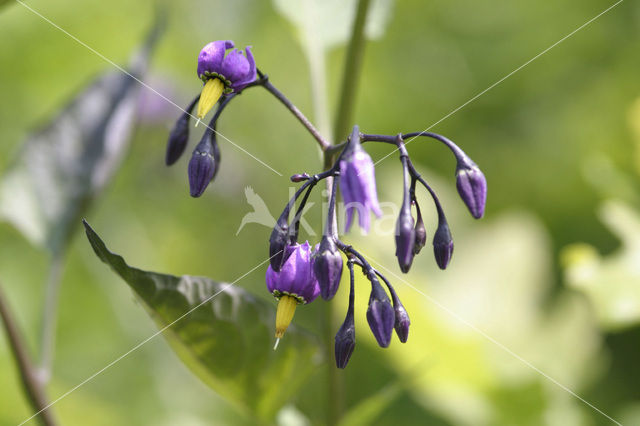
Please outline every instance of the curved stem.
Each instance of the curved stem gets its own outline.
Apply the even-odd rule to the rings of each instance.
[[[365,44],[365,35],[364,33],[367,15],[369,10],[370,0],[359,0],[354,21],[350,40],[347,48],[343,75],[340,93],[340,99],[336,114],[334,133],[334,140],[341,140],[342,136],[347,132],[352,122],[352,118],[356,95],[357,84],[360,74]]]
[[[331,145],[319,132],[302,112],[281,92],[271,84],[267,75],[260,73],[260,79],[258,84],[263,87],[279,100],[284,105],[288,108],[291,113],[292,113],[317,141],[323,151],[324,151]]]
[[[34,412],[39,412],[38,418],[43,425],[48,426],[54,426],[56,423],[50,410],[46,410],[48,403],[41,383],[38,379],[38,375],[27,353],[25,342],[20,333],[6,301],[0,284],[0,314],[7,336],[8,342],[18,368],[25,393]]]

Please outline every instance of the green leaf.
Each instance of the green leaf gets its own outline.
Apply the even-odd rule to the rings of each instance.
[[[357,0],[274,0],[275,8],[295,26],[305,52],[316,46],[324,50],[346,43],[350,37],[353,20],[357,4]],[[371,9],[366,23],[365,32],[366,37],[370,39],[380,38],[384,33],[392,8],[393,0],[372,0]]]
[[[134,78],[119,70],[114,70],[99,77],[77,95],[42,129],[29,136],[18,155],[0,183],[0,216],[13,224],[35,245],[48,248],[52,253],[58,253],[66,245],[73,230],[91,201],[108,182],[117,169],[130,142],[136,114],[137,97],[140,86]],[[142,47],[133,55],[129,69],[131,75],[139,79],[145,74],[151,53],[164,26],[163,19],[158,19]]]
[[[109,251],[103,242],[88,224],[84,222],[87,236],[97,256],[129,284],[174,350],[184,363],[204,382],[226,399],[247,410],[256,417],[265,420],[272,419],[280,407],[284,405],[321,361],[319,346],[315,337],[293,326],[289,327],[284,340],[276,352],[272,349],[275,318],[274,305],[260,300],[233,284],[217,282],[205,277],[185,276],[180,277],[144,271],[128,266],[122,257]]]
[[[400,394],[403,389],[403,384],[399,381],[395,383],[384,387],[370,396],[366,398],[350,409],[340,421],[339,426],[354,426],[372,424],[391,404]]]
[[[609,330],[619,330],[637,325],[640,321],[640,275],[638,267],[640,256],[640,213],[624,202],[611,200],[603,204],[600,210],[600,217],[613,234],[617,236],[622,244],[617,251],[603,256],[593,246],[583,243],[576,243],[566,247],[562,253],[564,272],[568,285],[581,292],[588,298],[593,307],[601,326]]]

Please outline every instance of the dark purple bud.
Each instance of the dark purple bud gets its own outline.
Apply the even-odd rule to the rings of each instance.
[[[435,259],[440,269],[446,269],[452,256],[454,246],[449,227],[445,220],[440,220],[438,227],[434,236],[433,242]]]
[[[370,328],[374,335],[378,343],[382,347],[388,347],[394,327],[395,321],[395,313],[388,297],[381,286],[376,276],[372,273],[369,277],[372,284],[372,290],[370,296],[369,303],[366,315]]]
[[[285,249],[289,242],[289,227],[287,221],[287,215],[282,215],[278,220],[271,234],[269,242],[270,267],[276,272],[280,272],[285,259]],[[288,214],[288,209],[286,211]]]
[[[344,322],[338,331],[335,337],[335,358],[337,367],[343,369],[345,368],[352,354],[355,347],[355,329],[354,318],[352,309],[351,307]]]
[[[290,177],[291,182],[295,182],[296,183],[308,180],[311,177],[306,173],[302,173],[304,174],[295,174]]]
[[[335,243],[332,237],[325,235],[322,239],[318,249],[314,257],[314,265],[313,267],[315,276],[319,284],[322,298],[326,300],[332,299],[339,287],[343,269],[343,261],[342,256]]]
[[[416,235],[414,227],[414,220],[411,214],[411,203],[405,203],[400,212],[396,225],[396,234],[395,238],[396,242],[396,256],[398,260],[400,268],[403,273],[407,273],[411,266],[413,260]]]
[[[213,133],[205,132],[202,140],[196,147],[194,151],[188,167],[188,173],[190,188],[190,193],[192,197],[200,197],[214,177],[217,171],[218,158],[217,147]]]
[[[407,342],[409,330],[410,324],[410,320],[407,311],[397,297],[396,297],[394,301],[395,322],[394,327],[399,340],[403,343]]]
[[[199,95],[186,107],[185,111],[176,122],[169,136],[166,152],[165,163],[169,166],[175,163],[182,155],[187,145],[189,133],[189,121],[192,111],[199,99]]]
[[[477,165],[469,160],[465,162],[459,161],[456,172],[456,185],[460,196],[468,208],[474,218],[478,219],[483,216],[485,208],[487,192],[487,185],[485,177]]]
[[[189,114],[184,113],[176,122],[175,125],[170,134],[168,139],[165,160],[166,165],[169,166],[175,163],[183,153],[187,144],[189,133]]]
[[[414,254],[418,254],[421,250],[426,244],[427,236],[426,228],[424,224],[420,209],[418,204],[416,202],[417,215],[417,219],[415,229],[415,235]]]

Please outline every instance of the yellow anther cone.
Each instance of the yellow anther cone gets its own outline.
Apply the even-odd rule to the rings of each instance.
[[[296,298],[287,295],[283,295],[280,299],[277,307],[276,318],[276,326],[275,337],[278,339],[276,343],[276,348],[278,342],[280,338],[282,338],[286,330],[291,322],[293,318],[298,301]]]
[[[210,78],[205,84],[201,93],[198,106],[197,115],[198,119],[202,119],[213,107],[217,102],[222,94],[224,89],[224,85],[220,79],[216,78]]]

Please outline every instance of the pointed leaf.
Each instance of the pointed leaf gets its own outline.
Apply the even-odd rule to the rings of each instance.
[[[140,86],[133,77],[119,70],[115,70],[102,75],[72,99],[63,110],[42,129],[28,137],[17,157],[0,183],[0,216],[13,224],[34,244],[58,252],[68,241],[71,231],[94,196],[104,187],[118,167],[131,139],[138,93]],[[129,71],[135,78],[142,78],[146,71],[151,53],[163,26],[158,22],[151,31],[145,43],[132,58]]]
[[[275,319],[275,305],[257,299],[234,284],[217,282],[205,277],[185,276],[180,277],[144,271],[128,266],[122,257],[109,251],[104,243],[88,224],[84,222],[87,236],[97,256],[114,270],[131,287],[160,329],[167,327],[163,334],[182,361],[200,378],[222,396],[263,420],[272,419],[279,408],[289,400],[297,389],[317,366],[321,358],[319,347],[316,338],[292,326],[288,328],[285,340],[275,352],[272,348]]]

